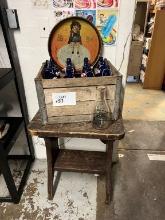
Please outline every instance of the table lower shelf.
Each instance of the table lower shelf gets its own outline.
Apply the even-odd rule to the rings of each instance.
[[[54,170],[59,171],[81,172],[88,173],[101,174],[105,173],[106,165],[106,153],[104,152],[89,151],[71,150],[60,150],[56,161],[54,166]]]

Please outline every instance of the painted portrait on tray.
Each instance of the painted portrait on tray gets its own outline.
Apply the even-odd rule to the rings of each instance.
[[[59,67],[63,68],[65,67],[67,58],[71,58],[72,61],[74,65],[77,70],[81,69],[83,65],[84,57],[88,58],[91,64],[94,64],[97,60],[101,51],[102,43],[100,35],[97,29],[91,22],[86,19],[78,17],[72,17],[65,19],[56,25],[50,34],[48,46],[51,57]]]

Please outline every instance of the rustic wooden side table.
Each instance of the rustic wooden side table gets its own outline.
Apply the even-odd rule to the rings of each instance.
[[[108,129],[102,130],[97,130],[93,128],[91,122],[72,123],[64,124],[51,124],[42,125],[39,113],[37,113],[30,123],[28,128],[31,134],[32,135],[44,138],[46,147],[47,157],[48,183],[48,199],[53,200],[53,180],[55,171],[66,171],[87,173],[100,174],[104,174],[106,177],[106,203],[109,204],[112,198],[112,180],[111,173],[112,161],[113,145],[115,141],[124,138],[124,128],[122,118],[120,118],[111,124]],[[106,152],[87,151],[77,150],[71,150],[61,149],[58,145],[58,137],[68,137],[100,139],[104,143],[106,144]]]

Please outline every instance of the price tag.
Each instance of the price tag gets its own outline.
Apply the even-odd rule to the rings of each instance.
[[[72,105],[76,105],[76,92],[67,92],[63,93],[52,93],[52,96],[53,106],[61,106]]]

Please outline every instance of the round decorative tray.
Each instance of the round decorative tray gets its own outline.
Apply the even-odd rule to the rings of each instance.
[[[101,52],[102,46],[102,41],[99,33],[95,26],[89,21],[86,19],[79,17],[70,17],[68,18],[63,20],[56,25],[52,30],[49,37],[48,44],[48,48],[50,56],[58,66],[62,69],[66,66],[66,62],[67,58],[71,58],[76,70],[81,70],[81,69],[83,65],[84,57],[88,57],[90,64],[93,65],[96,63],[99,56]]]

